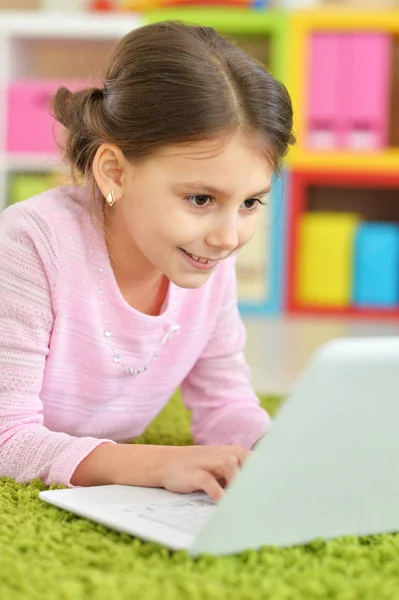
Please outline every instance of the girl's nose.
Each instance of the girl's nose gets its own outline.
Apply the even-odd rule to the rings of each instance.
[[[238,245],[238,235],[237,224],[236,219],[232,219],[228,221],[224,221],[217,226],[216,225],[208,235],[206,240],[209,245],[215,247],[228,251],[234,250]]]

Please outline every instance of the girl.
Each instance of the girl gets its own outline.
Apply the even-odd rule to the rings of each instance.
[[[268,429],[269,420],[253,391],[243,356],[244,330],[237,311],[234,255],[252,236],[273,176],[293,139],[291,102],[285,88],[258,64],[211,28],[164,22],[134,30],[119,42],[106,70],[103,86],[74,93],[60,87],[54,99],[54,116],[67,130],[65,153],[75,173],[83,177],[83,185],[56,188],[4,211],[0,218],[0,315],[2,331],[0,353],[0,474],[24,483],[39,477],[45,482],[77,486],[119,484],[163,487],[180,493],[201,489],[217,500],[223,493],[222,482],[230,482],[252,446]],[[166,447],[129,444],[159,412],[179,385],[191,415],[195,447]]]

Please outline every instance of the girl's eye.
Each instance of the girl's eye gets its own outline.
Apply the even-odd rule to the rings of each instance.
[[[194,206],[199,208],[203,208],[207,206],[211,200],[211,197],[207,195],[192,195],[187,198],[190,204],[194,205]]]
[[[243,202],[241,206],[242,207],[249,210],[255,210],[257,209],[259,205],[263,205],[266,204],[259,199],[257,198],[252,198]]]

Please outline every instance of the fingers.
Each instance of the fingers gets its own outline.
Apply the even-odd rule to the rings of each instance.
[[[226,482],[228,486],[238,473],[240,469],[239,462],[238,458],[233,455],[226,455],[224,456],[220,456],[220,460],[216,464],[212,471],[218,478],[223,478]]]
[[[225,484],[229,485],[235,477],[249,454],[248,450],[236,445],[220,445],[218,446],[194,446],[175,449],[173,460],[167,463],[162,485],[171,491],[186,493],[197,490],[202,490],[212,498],[217,501],[223,497]]]
[[[236,457],[238,461],[238,465],[241,466],[249,455],[250,451],[240,446],[236,445],[225,445],[223,446],[219,446],[218,449],[220,452],[220,454],[226,455],[230,455]]]
[[[223,497],[224,491],[222,487],[215,477],[215,476],[203,469],[197,469],[192,475],[190,483],[192,484],[194,489],[202,490],[210,496],[213,500],[218,501]]]
[[[194,472],[191,482],[193,486],[204,491],[215,500],[220,500],[224,493],[223,488],[219,480],[222,479],[226,481],[228,486],[230,484],[239,471],[239,459],[234,455],[225,454],[213,457],[205,462],[202,467]]]
[[[236,456],[240,465],[243,463],[250,454],[250,451],[238,445],[216,445],[214,446],[192,446],[191,449],[197,449],[201,448],[201,450],[209,455],[227,455],[225,454]]]

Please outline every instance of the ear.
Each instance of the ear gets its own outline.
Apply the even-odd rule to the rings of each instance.
[[[102,144],[97,151],[93,161],[93,175],[100,190],[105,199],[112,189],[116,200],[120,199],[123,195],[124,175],[124,170],[126,167],[126,160],[122,152],[117,146],[110,144]]]

